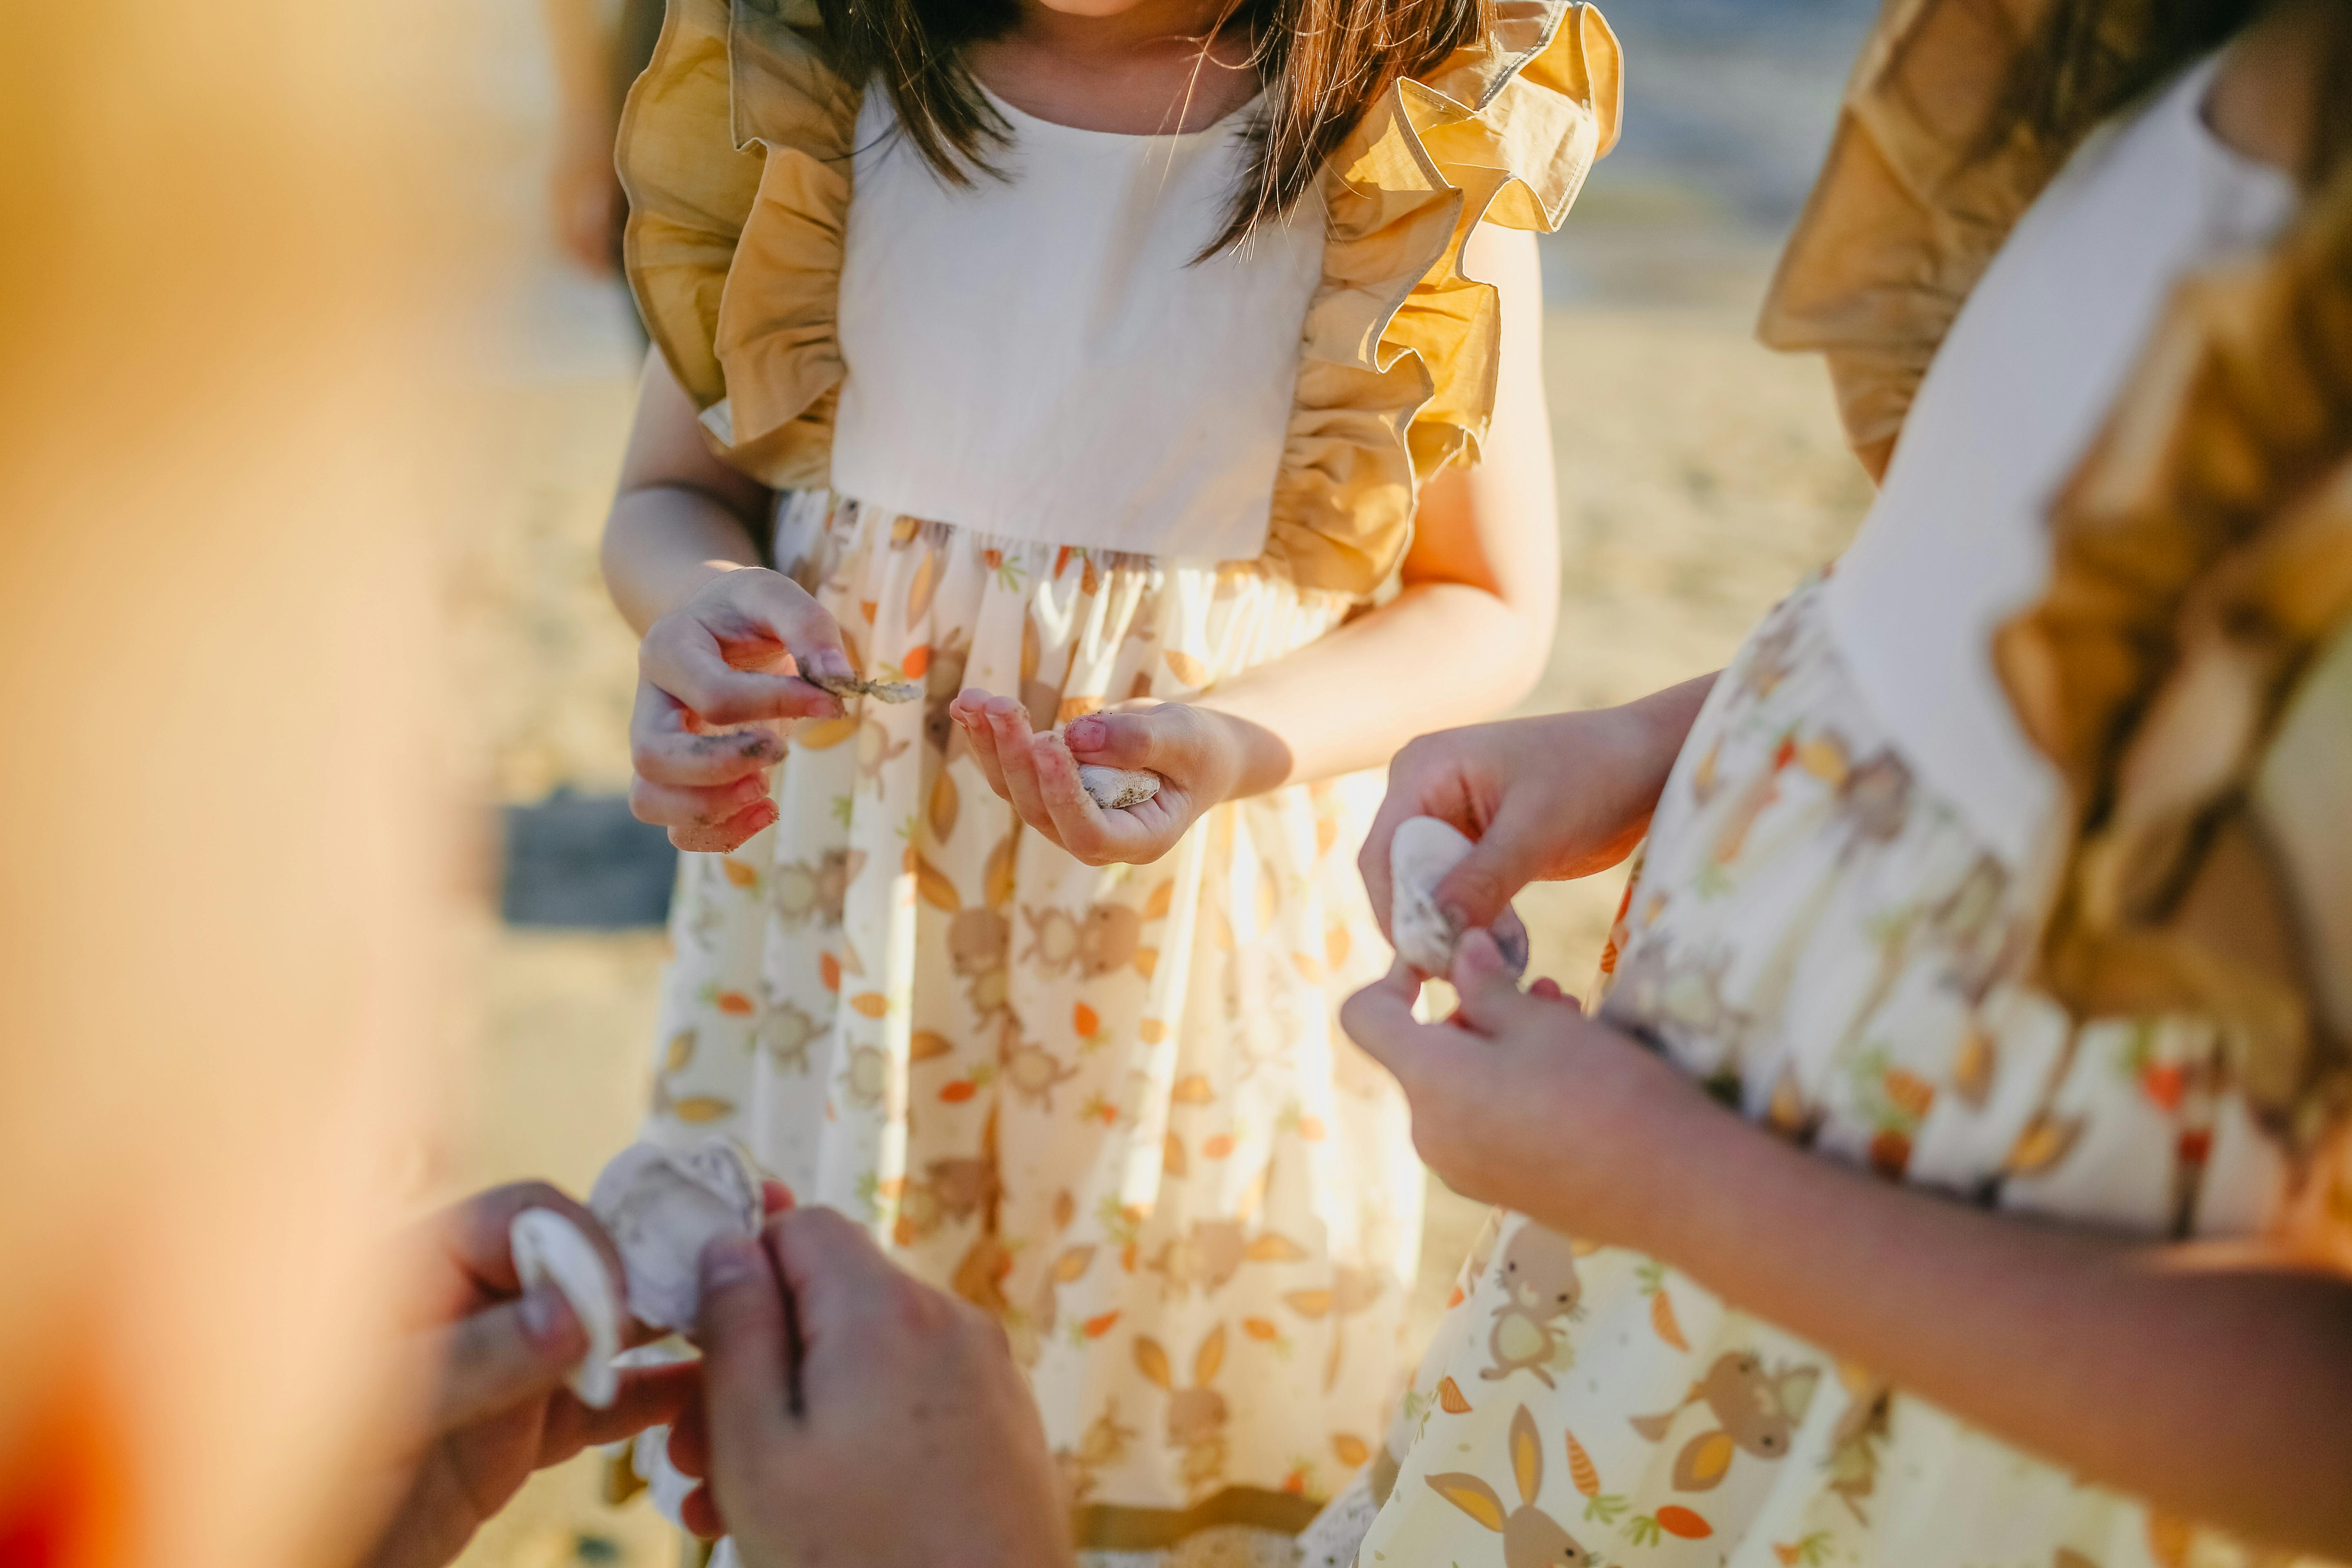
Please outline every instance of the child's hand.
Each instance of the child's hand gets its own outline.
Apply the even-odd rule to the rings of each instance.
[[[745,568],[714,576],[688,603],[655,623],[640,646],[641,678],[630,730],[635,770],[630,805],[638,819],[667,827],[672,843],[684,851],[721,852],[733,849],[776,820],[771,777],[785,749],[774,721],[803,717],[838,718],[843,710],[836,698],[782,670],[788,667],[846,678],[853,672],[834,620],[797,584],[774,571]]]
[[[1489,926],[1528,881],[1589,876],[1621,861],[1642,836],[1687,724],[1666,732],[1639,703],[1625,708],[1559,714],[1466,727],[1423,736],[1406,745],[1391,763],[1388,793],[1358,859],[1375,916],[1388,935],[1391,903],[1390,847],[1399,825],[1419,815],[1442,818],[1475,841],[1475,847],[1438,886],[1438,904],[1456,914],[1458,930]]]
[[[949,712],[962,730],[991,787],[1012,805],[1024,822],[1086,864],[1150,863],[1168,852],[1202,812],[1232,796],[1243,769],[1240,742],[1221,716],[1181,703],[1144,703],[1075,720],[1062,731],[1036,733],[1020,702],[970,688],[951,702]],[[1134,807],[1107,811],[1097,807],[1078,784],[1079,763],[1154,772],[1163,779],[1158,795]]]
[[[1649,1228],[1643,1173],[1704,1133],[1703,1119],[1717,1114],[1685,1076],[1633,1040],[1593,1020],[1548,979],[1521,994],[1488,933],[1474,929],[1461,940],[1452,977],[1461,1009],[1443,1024],[1421,1024],[1412,1015],[1420,983],[1403,965],[1348,999],[1340,1016],[1347,1034],[1396,1076],[1411,1104],[1414,1142],[1424,1161],[1454,1189],[1473,1199],[1507,1205],[1558,1230],[1597,1241],[1639,1245]]]

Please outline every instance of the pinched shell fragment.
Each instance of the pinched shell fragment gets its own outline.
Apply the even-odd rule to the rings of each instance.
[[[1078,783],[1099,809],[1126,809],[1154,798],[1161,784],[1160,776],[1152,771],[1119,769],[1097,764],[1081,764],[1078,768]]]
[[[856,696],[870,696],[887,703],[899,704],[913,700],[924,693],[924,683],[912,680],[889,680],[833,676],[804,672],[802,678],[832,695],[845,701]]]
[[[526,1291],[550,1283],[561,1293],[588,1337],[588,1350],[566,1381],[583,1403],[599,1409],[610,1407],[617,1394],[618,1374],[613,1360],[621,1351],[622,1310],[615,1286],[603,1255],[572,1218],[548,1208],[529,1208],[515,1215],[509,1226],[510,1253],[520,1281]]]
[[[677,1152],[646,1141],[633,1145],[615,1156],[598,1176],[588,1205],[607,1231],[623,1258],[630,1311],[650,1327],[691,1333],[698,1314],[698,1263],[704,1246],[719,1237],[757,1234],[763,1214],[760,1177],[748,1154],[732,1138],[716,1134],[693,1149]]]
[[[1429,975],[1444,976],[1449,970],[1461,932],[1436,902],[1436,889],[1447,875],[1470,853],[1474,842],[1444,820],[1425,816],[1410,818],[1398,826],[1391,843],[1391,936],[1397,952],[1409,964]],[[1525,927],[1508,906],[1489,930],[1513,973],[1524,973],[1528,953]]]

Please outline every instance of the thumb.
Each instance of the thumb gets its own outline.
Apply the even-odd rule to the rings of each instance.
[[[1181,743],[1171,711],[1181,705],[1163,704],[1140,710],[1089,714],[1072,721],[1064,729],[1064,739],[1074,758],[1087,764],[1166,773],[1178,766],[1177,752]]]
[[[784,1436],[787,1416],[790,1344],[782,1290],[759,1237],[728,1235],[710,1241],[700,1257],[699,1337],[704,1360],[704,1401],[713,1480],[727,1493],[735,1476],[760,1468],[760,1458]]]
[[[1529,1009],[1548,1005],[1519,992],[1517,973],[1508,964],[1492,934],[1481,929],[1466,932],[1456,948],[1451,979],[1458,994],[1461,1018],[1480,1034],[1490,1037],[1502,1033]]]
[[[1433,893],[1438,908],[1458,918],[1460,929],[1486,928],[1495,923],[1517,891],[1536,877],[1543,863],[1545,823],[1534,810],[1515,811],[1507,802],[1460,862],[1439,882]]]

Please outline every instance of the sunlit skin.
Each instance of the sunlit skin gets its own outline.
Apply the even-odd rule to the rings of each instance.
[[[1472,932],[1455,963],[1463,1012],[1444,1025],[1415,1021],[1416,978],[1400,971],[1349,1000],[1342,1017],[1349,1035],[1397,1074],[1412,1103],[1417,1147],[1450,1186],[1579,1236],[1641,1249],[1685,1271],[1727,1299],[2032,1452],[2189,1517],[2334,1559],[2352,1555],[2352,1449],[2342,1441],[2342,1411],[2352,1406],[2352,1255],[2340,1230],[2313,1225],[2245,1241],[2154,1244],[1992,1215],[1817,1159],[1722,1109],[1654,1053],[1587,1016],[1549,980],[1519,994],[1484,933]],[[1363,855],[1368,882],[1386,886],[1388,838],[1404,817],[1428,811],[1489,837],[1438,891],[1475,926],[1529,879],[1588,873],[1619,861],[1638,838],[1712,677],[1604,712],[1549,716],[1435,734],[1407,749],[1391,772],[1391,794]],[[2298,0],[2272,13],[2234,43],[2205,109],[2216,133],[2246,154],[2292,168],[2303,159],[2327,5]]]
[[[1534,684],[1551,639],[1559,574],[1557,501],[1540,364],[1540,279],[1532,236],[1482,227],[1468,244],[1467,270],[1500,289],[1504,325],[1496,404],[1481,465],[1444,469],[1422,489],[1415,533],[1395,598],[1299,651],[1220,682],[1213,695],[1189,705],[1128,704],[1056,734],[1035,734],[1010,694],[967,691],[950,706],[985,777],[1031,827],[1087,863],[1150,861],[1166,853],[1198,816],[1217,803],[1380,763],[1416,733],[1510,705]],[[709,726],[838,714],[839,706],[811,685],[777,674],[783,654],[847,667],[835,633],[800,588],[759,567],[752,537],[767,513],[768,493],[710,454],[689,401],[657,354],[648,361],[633,439],[603,546],[607,584],[625,615],[646,637],[635,720],[635,809],[686,849],[730,850],[776,820],[769,793],[782,748],[773,733],[700,736]],[[1134,133],[1200,129],[1241,107],[1258,90],[1243,39],[1204,37],[1225,7],[1181,0],[1050,5],[1027,4],[1015,28],[971,51],[981,81],[1028,113],[1081,128]],[[1153,769],[1168,782],[1149,810],[1103,814],[1076,786],[1077,761]]]

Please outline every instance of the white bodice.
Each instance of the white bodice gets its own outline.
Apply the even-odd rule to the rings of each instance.
[[[2047,518],[2057,490],[2082,459],[2142,353],[2174,289],[2189,272],[2270,241],[2294,213],[2295,190],[2285,174],[2237,154],[2216,139],[2201,117],[2216,59],[2186,73],[2141,113],[2085,146],[2028,211],[1965,304],[1919,386],[1871,515],[1828,585],[1828,619],[1853,674],[1910,763],[1943,791],[2012,869],[2038,860],[2056,823],[2061,787],[2054,769],[2024,735],[1991,662],[1997,627],[2045,593],[2053,563]]]
[[[868,505],[1020,540],[1206,561],[1261,554],[1294,392],[1305,311],[1320,275],[1324,235],[1320,205],[1311,194],[1285,222],[1265,226],[1243,250],[1193,259],[1220,229],[1248,154],[1248,110],[1194,133],[1143,137],[1081,130],[1039,120],[995,100],[1013,135],[994,159],[1005,178],[979,174],[963,189],[939,179],[897,129],[887,93],[869,91],[858,124],[839,305],[839,340],[845,365],[831,458],[835,490]]]

